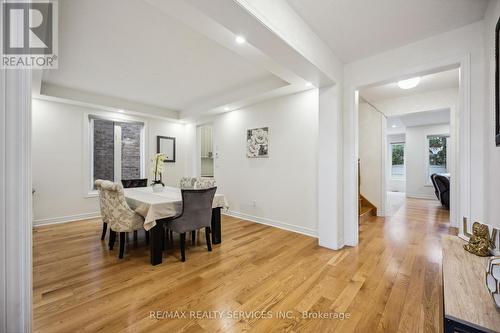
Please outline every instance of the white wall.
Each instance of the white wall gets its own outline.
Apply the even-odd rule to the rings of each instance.
[[[436,199],[433,186],[427,181],[427,166],[428,158],[427,135],[449,135],[450,131],[450,124],[443,124],[439,125],[406,127],[406,143],[405,147],[406,169],[406,197]],[[453,160],[453,156],[447,156],[448,163]]]
[[[318,90],[310,90],[304,92],[272,100],[242,109],[226,113],[216,117],[213,122],[215,151],[218,156],[215,160],[215,177],[220,192],[227,196],[230,207],[230,213],[244,218],[315,236],[318,228],[317,219],[318,212],[317,187]],[[269,126],[269,158],[246,158],[246,129]]]
[[[487,74],[485,78],[486,86],[484,97],[486,102],[485,109],[486,114],[484,118],[485,123],[484,128],[485,143],[484,144],[486,151],[485,158],[486,156],[485,172],[487,181],[485,183],[485,222],[500,228],[500,206],[497,201],[500,196],[500,147],[496,147],[495,142],[495,59],[494,52],[495,42],[495,27],[500,16],[500,1],[496,0],[491,0],[486,12],[484,28],[485,48],[485,66]]]
[[[159,119],[136,117],[129,117],[79,106],[37,99],[33,99],[32,106],[33,119],[32,124],[32,151],[33,187],[36,191],[34,197],[34,219],[36,223],[56,222],[95,216],[99,210],[97,197],[85,197],[84,178],[85,174],[84,147],[84,113],[113,115],[115,117],[133,119],[144,121],[146,125],[146,145],[145,149],[146,163],[145,175],[151,180],[149,160],[156,151],[156,135],[177,137],[176,163],[167,163],[165,180],[167,185],[176,185],[185,172],[184,125]]]
[[[405,134],[403,133],[401,134],[395,134],[387,135],[387,157],[386,168],[388,169],[386,173],[387,191],[404,192],[406,191],[406,178],[402,179],[392,178],[391,174],[392,174],[391,170],[392,164],[392,152],[390,148],[390,143],[401,143],[406,141]]]
[[[359,116],[358,120],[359,126],[359,141],[360,177],[360,193],[377,208],[377,212],[381,214],[382,202],[382,178],[383,166],[382,159],[384,138],[382,132],[382,127],[384,119],[383,115],[367,103],[361,102],[359,105]]]

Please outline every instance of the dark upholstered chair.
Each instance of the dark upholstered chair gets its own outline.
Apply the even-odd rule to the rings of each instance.
[[[436,183],[435,178],[437,175],[438,174],[432,174],[430,177],[431,180],[435,190],[435,194],[438,200],[441,201],[439,191]]]
[[[130,188],[143,187],[147,187],[147,179],[130,179],[126,180],[121,180],[122,184],[124,188]]]
[[[450,181],[448,176],[437,174],[434,176],[435,185],[439,194],[438,198],[443,206],[447,209],[449,209],[450,184]]]
[[[205,232],[208,251],[212,251],[210,239],[210,231],[212,212],[212,205],[215,193],[217,188],[215,187],[205,189],[185,189],[181,190],[182,196],[182,213],[178,216],[171,220],[166,222],[165,227],[180,234],[180,244],[182,261],[185,261],[185,245],[186,233],[205,228]]]

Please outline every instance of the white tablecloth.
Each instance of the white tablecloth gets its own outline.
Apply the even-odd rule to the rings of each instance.
[[[162,192],[153,192],[152,187],[144,187],[142,188],[132,188],[124,189],[124,194],[129,207],[145,218],[144,226],[145,230],[149,230],[156,225],[156,220],[159,219],[175,216],[180,214],[182,210],[182,202],[181,191],[179,188],[171,187],[165,187]],[[211,207],[216,208],[220,207],[223,208],[228,207],[225,195],[216,193]]]

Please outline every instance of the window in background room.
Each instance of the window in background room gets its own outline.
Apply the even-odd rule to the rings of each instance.
[[[404,153],[405,143],[390,143],[392,160],[391,167],[391,177],[394,179],[405,179],[405,172]]]
[[[432,184],[431,183],[430,175],[437,173],[448,173],[447,161],[448,145],[448,136],[442,135],[433,135],[427,137],[428,156],[427,181],[428,184]]]
[[[99,117],[89,116],[90,127],[91,167],[91,180],[90,189],[93,190],[95,180],[100,179],[115,181],[119,181],[122,179],[133,179],[142,178],[144,173],[143,123],[133,122],[115,121]]]

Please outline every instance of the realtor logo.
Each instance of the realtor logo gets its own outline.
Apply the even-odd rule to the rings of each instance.
[[[8,2],[2,3],[2,38],[2,56],[1,67],[6,68],[57,68],[57,24],[58,20],[57,5],[56,1],[40,1]]]

